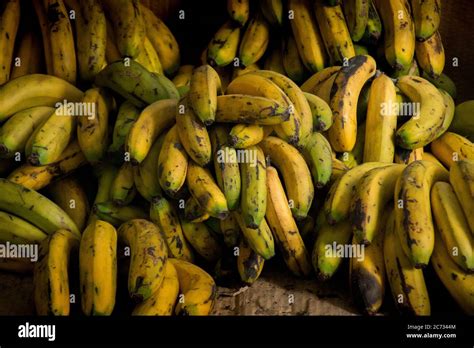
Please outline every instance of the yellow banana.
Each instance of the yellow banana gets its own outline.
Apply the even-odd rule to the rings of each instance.
[[[257,13],[250,21],[245,31],[240,43],[239,52],[240,65],[248,66],[257,62],[264,54],[268,46],[270,35],[270,27],[261,13]]]
[[[185,182],[188,168],[188,157],[179,139],[177,127],[173,126],[168,132],[164,138],[162,147],[158,159],[158,175],[160,186],[169,196],[174,197],[178,195]]]
[[[121,163],[125,160],[125,146],[129,131],[132,126],[137,119],[140,115],[140,109],[135,106],[129,101],[125,101],[120,105],[118,112],[115,122],[113,130],[112,138],[112,142],[109,147],[108,151],[112,156],[114,161]]]
[[[181,87],[189,87],[193,71],[195,67],[192,65],[184,65],[180,66],[175,76],[172,81],[178,89]]]
[[[102,164],[95,167],[94,173],[97,178],[97,189],[96,194],[94,200],[94,208],[89,216],[87,224],[88,225],[92,222],[97,219],[96,210],[95,204],[99,203],[106,202],[110,200],[110,188],[114,180],[117,173],[117,168],[111,165],[107,164]]]
[[[328,104],[321,98],[313,94],[304,92],[306,98],[310,107],[313,120],[313,130],[321,132],[327,131],[332,125],[332,119],[333,117],[332,112]]]
[[[431,204],[433,215],[437,225],[437,229],[446,247],[448,252],[457,265],[468,272],[474,272],[474,257],[473,253],[474,241],[474,237],[471,233],[468,223],[461,206],[452,187],[449,183],[438,182],[433,185],[431,192]]]
[[[188,221],[194,223],[207,221],[210,217],[210,216],[205,210],[202,206],[200,206],[196,199],[195,200],[192,196],[187,199],[185,203],[184,214],[184,218]]]
[[[227,11],[233,21],[237,22],[240,26],[244,26],[246,23],[249,17],[250,7],[249,0],[227,0]]]
[[[387,203],[393,200],[393,194],[396,182],[399,177],[406,166],[398,163],[393,165],[371,169],[362,176],[354,188],[350,210],[354,234],[354,242],[364,244],[371,244],[380,230],[381,222]]]
[[[347,66],[343,66],[337,74],[330,92],[330,104],[333,114],[333,124],[329,131],[329,140],[334,150],[338,152],[352,151],[356,142],[357,130],[357,110],[356,106],[358,101],[359,94],[367,80],[375,74],[376,64],[374,59],[370,56],[356,56],[348,60]]]
[[[460,160],[453,164],[450,171],[450,182],[453,187],[459,201],[466,217],[472,233],[474,236],[474,160]]]
[[[434,229],[432,220],[430,200],[430,192],[431,188],[436,181],[449,181],[449,174],[445,169],[438,165],[427,161],[417,161],[410,164],[406,167],[397,181],[394,194],[395,206],[395,225],[402,246],[405,253],[411,261],[415,268],[420,268],[425,267],[429,262],[433,250],[434,242]]]
[[[438,29],[440,25],[441,4],[441,0],[411,0],[411,7],[413,15],[415,28],[415,32],[417,40],[422,41],[427,39],[433,35]]]
[[[341,69],[341,66],[331,66],[333,67],[328,67],[321,70],[315,73],[302,84],[300,88],[304,92],[314,94],[317,89],[318,89],[320,85],[326,81]]]
[[[42,230],[23,219],[20,218],[12,214],[0,211],[0,242],[7,242],[18,244],[39,243],[46,238],[47,238],[47,234],[42,231]]]
[[[270,229],[265,218],[262,221],[260,225],[257,229],[253,229],[246,227],[245,221],[240,213],[234,211],[233,215],[239,226],[242,232],[243,237],[245,238],[251,248],[258,254],[267,260],[273,257],[275,253],[274,246],[274,240],[271,229]]]
[[[350,33],[353,41],[356,42],[360,41],[365,33],[368,21],[369,11],[371,0],[350,0],[344,2],[344,12],[347,23],[347,26]]]
[[[395,148],[394,140],[397,123],[397,117],[393,107],[396,102],[396,93],[395,86],[391,79],[382,73],[380,76],[376,77],[372,83],[370,88],[366,122],[365,141],[363,159],[364,162],[382,162],[393,163]]]
[[[261,69],[260,68],[256,63],[254,64],[252,64],[247,67],[235,67],[233,68],[233,72],[231,80],[233,80],[240,76],[249,72],[253,72]]]
[[[183,231],[179,221],[177,212],[174,206],[164,197],[157,197],[153,199],[150,208],[150,215],[151,221],[155,223],[160,229],[168,245],[168,256],[187,261],[193,262],[194,258],[193,252],[188,243],[184,237]]]
[[[445,65],[445,54],[440,33],[437,31],[430,37],[422,42],[416,42],[415,51],[417,60],[419,65],[423,71],[427,73],[430,77],[435,78],[439,77],[442,73]]]
[[[115,301],[117,281],[117,233],[114,227],[108,223],[104,221],[97,220],[89,225],[84,231],[80,242],[79,253],[79,267],[82,311],[86,315],[111,315],[115,305]]]
[[[282,53],[282,59],[284,68],[287,76],[296,83],[300,84],[303,81],[306,74],[306,69],[299,55],[296,41],[290,33],[283,42]]]
[[[237,149],[243,149],[251,146],[256,145],[273,131],[273,128],[269,126],[264,126],[249,124],[238,124],[233,126],[229,133],[229,145]]]
[[[430,315],[431,311],[430,301],[424,278],[423,271],[414,267],[411,261],[405,254],[397,235],[393,210],[388,219],[384,240],[384,255],[385,267],[394,302],[400,312],[407,314],[420,316]]]
[[[449,169],[453,164],[455,162],[463,159],[474,160],[474,144],[467,139],[462,136],[455,133],[450,132],[446,132],[441,136],[433,141],[431,144],[431,151],[436,158],[440,161]]]
[[[261,256],[253,251],[248,245],[245,239],[242,237],[239,246],[239,253],[237,257],[237,267],[241,280],[246,283],[251,284],[257,280],[260,275],[264,265],[265,259]]]
[[[331,6],[324,6],[322,0],[318,0],[316,3],[315,10],[316,16],[324,43],[329,54],[331,63],[332,65],[345,63],[346,65],[349,59],[355,56],[355,52],[350,33],[346,23],[341,5]]]
[[[294,17],[290,21],[293,34],[296,41],[300,57],[303,63],[310,72],[315,73],[323,69],[326,64],[326,54],[323,40],[317,27],[316,19],[314,17],[309,1],[305,0],[288,0],[288,9]]]
[[[2,53],[0,57],[0,85],[2,85],[9,81],[13,58],[16,37],[20,21],[20,0],[7,0],[2,6],[0,13],[0,50]]]
[[[191,194],[204,209],[212,216],[223,220],[228,214],[228,209],[226,199],[224,195],[214,180],[209,170],[202,167],[191,161],[190,162],[187,171],[186,180],[188,188]]]
[[[449,128],[454,118],[455,114],[455,103],[453,99],[448,92],[445,91],[441,89],[438,89],[441,94],[442,95],[445,107],[445,112],[442,125],[440,126],[436,135],[437,138],[446,132]]]
[[[36,16],[37,17],[41,32],[43,45],[43,50],[45,61],[45,65],[47,74],[50,75],[53,73],[53,69],[51,51],[51,45],[49,33],[49,27],[48,23],[47,12],[43,3],[43,0],[36,0],[32,2]]]
[[[139,304],[133,309],[132,315],[137,316],[168,316],[172,315],[174,310],[179,291],[179,285],[178,275],[175,268],[171,262],[166,262],[164,273],[164,278],[161,285],[158,289],[150,298]]]
[[[208,315],[212,311],[215,301],[217,288],[215,283],[211,276],[199,267],[183,260],[169,259],[170,262],[176,269],[178,276],[182,302],[179,300],[175,310],[175,314],[186,315]]]
[[[131,205],[123,207],[119,207],[112,202],[107,201],[103,202],[94,204],[94,212],[97,217],[101,220],[108,222],[114,226],[119,227],[123,223],[127,222],[134,219],[144,219],[148,218],[148,214],[140,207]]]
[[[435,163],[441,166],[443,166],[443,165],[434,155],[429,152],[424,151],[422,155],[422,160],[424,160]]]
[[[164,271],[167,261],[167,250],[166,243],[161,236],[159,228],[155,224],[143,219],[133,219],[121,225],[117,232],[119,240],[124,244],[129,246],[131,255],[128,282],[128,290],[131,297],[135,300],[141,302],[151,297],[160,287],[164,277]]]
[[[194,223],[181,219],[181,225],[184,235],[186,239],[196,252],[208,262],[213,262],[217,261],[220,257],[222,252],[221,244],[217,236],[202,222],[198,222]]]
[[[422,160],[423,158],[424,153],[424,149],[422,148],[423,147],[412,150],[408,150],[397,147],[396,146],[395,151],[394,162],[400,164],[409,164],[415,161]]]
[[[234,25],[231,21],[226,21],[214,35],[208,46],[207,53],[207,60],[211,66],[217,66],[219,67],[226,66],[232,63],[237,55],[240,37],[240,28]]]
[[[164,135],[161,135],[154,143],[147,156],[138,166],[133,166],[133,175],[135,187],[142,197],[151,202],[156,197],[161,195],[162,191],[159,183],[158,170],[158,160],[164,140]]]
[[[148,37],[145,37],[143,44],[143,48],[135,60],[143,66],[150,72],[160,75],[164,74],[163,73],[163,69],[157,53]]]
[[[332,173],[332,153],[330,145],[326,138],[321,133],[314,132],[310,137],[306,145],[303,149],[302,152],[312,174],[314,184],[317,189],[320,189],[329,183]]]
[[[134,164],[141,163],[145,158],[150,150],[153,143],[163,131],[173,125],[175,121],[175,117],[177,100],[173,99],[165,99],[154,103],[145,108],[130,129],[127,139],[126,150],[130,155],[130,161]]]
[[[15,54],[15,58],[20,58],[19,65],[13,64],[10,77],[12,79],[22,76],[32,74],[36,74],[42,71],[43,50],[41,44],[41,40],[37,33],[32,31],[28,31],[22,36],[20,44]]]
[[[205,125],[200,119],[190,106],[189,102],[186,98],[180,101],[177,108],[176,119],[176,128],[180,141],[190,158],[200,165],[205,166],[210,162],[212,149],[209,135]],[[191,95],[191,91],[190,90],[189,99]]]
[[[282,0],[261,0],[260,3],[261,10],[263,14],[269,23],[275,26],[280,26],[283,24],[284,12],[284,4]]]
[[[133,168],[130,162],[124,162],[122,166],[119,169],[111,185],[110,190],[110,198],[116,205],[121,206],[125,206],[131,203],[135,197],[137,192],[135,186],[134,181],[134,177]]]

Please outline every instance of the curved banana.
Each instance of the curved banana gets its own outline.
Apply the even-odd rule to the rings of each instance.
[[[249,22],[240,43],[239,52],[240,65],[248,66],[257,62],[264,54],[268,46],[270,35],[270,27],[261,13],[257,13]]]
[[[164,135],[161,135],[155,142],[144,160],[137,166],[133,166],[133,176],[135,187],[142,197],[151,202],[156,197],[161,195],[162,191],[159,181],[158,172],[158,161],[164,140]]]
[[[250,7],[249,0],[227,0],[227,11],[233,21],[237,22],[240,26],[244,26],[246,23],[249,17]]]
[[[474,160],[460,160],[451,165],[450,176],[450,182],[453,187],[459,201],[466,217],[472,234],[474,235]]]
[[[189,87],[193,71],[194,71],[195,66],[191,65],[183,65],[181,66],[180,66],[175,76],[172,81],[178,89],[181,87]]]
[[[315,94],[315,92],[319,87],[320,85],[326,81],[341,69],[341,66],[332,66],[323,69],[315,73],[302,84],[300,88],[304,92],[312,94]]]
[[[198,222],[194,223],[181,219],[181,225],[184,235],[186,239],[196,252],[208,262],[215,262],[220,258],[222,253],[221,244],[217,236],[202,222]]]
[[[237,257],[237,267],[240,277],[242,281],[248,284],[252,284],[257,280],[260,275],[264,265],[265,259],[261,256],[253,251],[249,246],[245,239],[241,238],[239,246],[239,253]]]
[[[435,182],[449,180],[449,174],[445,169],[438,165],[427,161],[414,161],[406,167],[397,181],[394,194],[395,206],[395,223],[397,232],[402,246],[405,253],[411,261],[415,268],[420,268],[425,267],[429,262],[433,250],[434,242],[434,229],[432,220],[430,200],[430,191]]]
[[[148,70],[149,72],[160,75],[163,75],[163,69],[157,53],[151,42],[148,37],[145,37],[143,44],[143,48],[135,60]]]
[[[8,242],[18,244],[39,243],[43,240],[47,238],[47,234],[37,227],[31,224],[25,220],[18,217],[12,214],[0,211],[0,242]]]
[[[123,223],[127,222],[134,219],[144,219],[148,218],[148,214],[140,207],[131,205],[123,207],[119,207],[110,201],[103,201],[105,202],[95,203],[94,206],[94,212],[96,216],[100,219],[110,223],[111,224],[116,227],[118,227]]]
[[[108,223],[104,221],[97,220],[89,225],[84,231],[80,242],[79,253],[79,268],[82,312],[86,315],[111,315],[115,305],[115,301],[117,282],[117,233],[114,227]]]
[[[333,117],[331,109],[327,103],[321,98],[313,94],[304,92],[304,94],[307,100],[310,107],[313,120],[313,131],[323,132],[328,130],[332,125],[333,120],[332,119]]]
[[[288,35],[282,44],[282,58],[283,66],[285,70],[287,76],[296,83],[300,83],[303,81],[306,74],[306,69],[299,55],[296,41],[292,34],[288,34]]]
[[[442,73],[445,65],[445,54],[440,33],[437,31],[430,37],[422,42],[416,42],[415,50],[418,63],[421,69],[429,75],[430,77],[435,78],[439,77]]]
[[[440,161],[449,169],[456,161],[464,159],[470,160],[474,160],[474,144],[467,139],[462,136],[455,133],[450,132],[446,132],[438,138],[434,140],[431,144],[431,151],[436,158]]]
[[[265,126],[249,124],[238,124],[233,126],[229,133],[229,145],[236,149],[243,149],[251,146],[256,145],[273,131],[273,128],[269,126]]]
[[[240,28],[232,23],[232,21],[226,21],[214,35],[209,44],[207,50],[207,60],[211,66],[216,66],[221,67],[226,66],[232,63],[237,55],[238,47],[239,49],[240,32]]]
[[[194,223],[207,221],[210,217],[210,216],[194,197],[190,196],[185,202],[184,215],[185,220]]]
[[[21,36],[21,41],[19,46],[15,54],[15,57],[20,58],[20,66],[13,64],[10,76],[10,79],[14,79],[25,75],[34,74],[41,72],[42,68],[43,51],[41,39],[37,33],[30,30]]]
[[[332,152],[331,147],[327,139],[321,133],[314,132],[310,137],[302,152],[312,174],[314,184],[317,189],[320,189],[329,183],[332,173]]]
[[[284,4],[282,0],[261,0],[260,3],[261,10],[263,14],[269,23],[275,26],[280,26],[283,24],[284,12]]]
[[[411,0],[411,7],[414,19],[415,31],[416,36],[417,40],[422,41],[426,40],[434,34],[438,29],[440,25],[441,4],[441,0]]]
[[[271,230],[265,218],[262,221],[260,225],[257,229],[253,229],[246,227],[246,225],[241,214],[237,212],[234,212],[233,215],[239,226],[243,236],[246,240],[250,247],[258,254],[267,260],[273,257],[275,253],[274,242],[274,238]]]
[[[372,0],[350,0],[344,2],[344,12],[347,23],[347,26],[350,33],[353,41],[357,42],[361,40],[366,30],[369,14],[369,8]]]
[[[134,177],[133,168],[130,162],[124,162],[122,166],[119,169],[111,185],[110,190],[110,198],[116,205],[121,206],[125,206],[131,203],[135,197],[137,192],[135,186],[134,181]]]
[[[140,115],[141,111],[129,101],[125,101],[120,105],[117,116],[115,122],[112,135],[112,142],[109,147],[108,151],[119,164],[125,159],[125,146],[129,132],[134,123]]]
[[[357,110],[356,106],[358,101],[359,94],[367,80],[375,74],[376,64],[375,60],[370,56],[356,56],[348,60],[347,66],[343,66],[337,74],[330,92],[330,104],[333,114],[333,124],[329,131],[329,139],[334,151],[339,152],[352,151],[356,142],[357,130]]]
[[[10,75],[14,51],[16,37],[20,21],[20,0],[8,0],[3,5],[0,14],[0,50],[2,54],[0,58],[0,85],[4,84],[10,80]]]
[[[217,99],[218,95],[222,94],[221,80],[217,72],[210,65],[203,65],[193,70],[190,82],[190,87],[188,95],[188,104],[194,112],[204,124],[209,125],[213,123],[215,119]],[[180,113],[178,110],[178,116]]]
[[[159,289],[164,277],[164,271],[167,261],[167,255],[168,251],[164,240],[161,236],[159,228],[155,224],[143,219],[133,219],[121,225],[117,232],[119,240],[124,244],[130,246],[131,255],[128,282],[128,289],[129,293],[132,298],[141,302],[149,298]]]

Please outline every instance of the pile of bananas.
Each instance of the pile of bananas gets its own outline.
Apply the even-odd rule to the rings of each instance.
[[[346,0],[343,6],[336,0],[291,0],[227,0],[229,18],[212,37],[197,66],[180,64],[179,45],[168,27],[138,0],[34,0],[25,5],[18,0],[7,0],[0,8],[0,86],[0,241],[15,244],[39,244],[39,260],[34,265],[34,299],[38,315],[69,315],[73,268],[79,271],[81,307],[85,315],[111,315],[115,307],[119,268],[124,268],[128,276],[128,293],[135,306],[133,315],[209,315],[216,301],[216,279],[237,276],[248,285],[257,281],[267,260],[281,256],[290,272],[299,277],[315,276],[325,282],[347,263],[353,299],[368,315],[379,312],[388,285],[401,312],[429,316],[430,302],[423,271],[429,264],[464,312],[474,314],[474,143],[474,100],[455,105],[456,86],[443,72],[445,57],[439,32],[440,0]],[[21,272],[33,270],[30,260],[1,259],[0,269]],[[35,13],[42,37],[30,22],[21,20],[25,13]],[[81,175],[96,177],[95,189]]]

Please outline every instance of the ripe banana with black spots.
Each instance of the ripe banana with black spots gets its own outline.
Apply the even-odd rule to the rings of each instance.
[[[368,21],[369,11],[371,0],[350,0],[344,2],[344,11],[345,17],[347,24],[348,29],[351,35],[352,40],[356,42],[360,41],[363,37],[366,30],[367,25]]]
[[[312,174],[314,185],[318,190],[328,184],[332,174],[332,151],[328,140],[320,133],[314,132],[309,139],[302,151],[302,152]]]
[[[360,92],[365,83],[376,73],[376,61],[370,56],[356,56],[348,60],[347,66],[343,66],[336,76],[330,94],[330,104],[333,114],[333,124],[329,131],[329,139],[334,151],[339,152],[352,151],[356,142],[357,130],[357,105]]]
[[[302,84],[300,88],[304,92],[312,94],[316,94],[315,92],[320,86],[320,85],[326,81],[341,69],[341,66],[331,66],[333,67],[328,67],[321,70],[315,73]]]
[[[364,34],[360,42],[370,45],[376,45],[382,35],[382,23],[379,15],[376,8],[375,4],[375,0],[369,0],[369,4],[367,24]]]
[[[16,37],[20,21],[20,0],[9,0],[4,3],[0,15],[0,50],[2,54],[0,58],[0,85],[2,85],[9,81],[13,58]]]
[[[245,67],[255,63],[262,57],[267,49],[270,38],[270,29],[269,25],[261,13],[257,13],[250,21],[241,39],[239,50],[239,55],[240,65],[245,66]]]
[[[434,242],[434,229],[432,220],[430,200],[430,192],[432,187],[437,181],[449,181],[449,173],[442,167],[434,163],[420,160],[413,162],[406,167],[397,181],[394,193],[395,215],[395,225],[403,250],[413,265],[417,268],[425,267],[429,262],[433,250]]]
[[[210,217],[210,216],[200,204],[194,199],[195,198],[191,196],[185,201],[184,216],[185,220],[194,223],[207,221]]]
[[[227,11],[232,20],[239,24],[240,26],[244,26],[246,23],[249,17],[250,7],[249,0],[227,0]]]
[[[111,185],[110,190],[110,198],[116,205],[121,206],[125,206],[131,203],[135,197],[137,192],[134,182],[134,177],[133,168],[130,162],[124,162],[122,166],[119,169]]]
[[[236,149],[243,149],[251,146],[256,145],[273,131],[273,128],[270,126],[265,126],[249,124],[238,124],[233,126],[229,133],[229,139],[228,141],[229,145]]]
[[[239,49],[240,32],[240,28],[231,21],[226,21],[214,35],[209,44],[207,50],[207,60],[211,66],[216,66],[221,67],[226,66],[232,63],[237,55],[238,47]]]
[[[438,29],[440,25],[441,4],[441,0],[411,0],[411,7],[413,15],[415,30],[416,37],[418,41],[423,41],[431,37]]]
[[[41,316],[51,315],[58,316],[68,316],[70,313],[70,298],[68,268],[72,251],[78,248],[79,244],[79,237],[72,234],[68,230],[59,229],[41,243],[38,262],[35,264],[33,284],[34,288],[34,300],[37,314]]]
[[[422,42],[416,42],[415,50],[418,63],[421,69],[431,77],[435,78],[439,77],[442,73],[445,65],[445,53],[440,33],[437,31],[430,37]]]
[[[332,125],[333,120],[331,108],[329,106],[324,100],[317,96],[313,94],[304,92],[304,94],[307,100],[310,107],[313,120],[313,131],[323,132],[328,130]]]
[[[27,221],[16,216],[15,215],[0,211],[0,242],[8,242],[18,244],[39,243],[43,240],[47,238],[47,234],[37,227],[28,222]]]
[[[222,94],[221,80],[217,72],[210,65],[203,65],[193,70],[190,82],[190,87],[188,95],[188,105],[194,112],[204,124],[209,125],[213,123],[215,119],[217,103],[217,96]],[[181,113],[178,109],[178,115]]]
[[[262,221],[259,227],[255,229],[247,228],[241,213],[235,212],[234,211],[233,215],[239,226],[243,236],[246,240],[250,247],[258,254],[267,260],[273,257],[275,253],[274,242],[274,238],[271,230],[265,218]]]
[[[248,245],[245,238],[241,238],[239,245],[239,252],[237,258],[237,267],[240,277],[242,281],[248,284],[252,284],[257,280],[260,275],[264,265],[265,259],[261,256],[253,251]]]
[[[119,227],[123,223],[127,222],[134,219],[144,219],[148,218],[148,214],[140,207],[130,205],[122,207],[116,205],[110,201],[103,202],[94,204],[94,212],[96,216],[100,219],[108,222],[114,226]]]
[[[159,183],[158,170],[158,160],[164,140],[164,135],[161,135],[155,142],[144,160],[137,166],[133,166],[133,176],[135,187],[142,197],[151,202],[156,197],[162,195],[162,190]]]
[[[128,290],[131,298],[140,302],[146,300],[152,296],[160,287],[164,277],[164,271],[167,261],[167,256],[168,252],[165,240],[162,237],[159,229],[155,224],[143,219],[133,219],[121,225],[117,232],[120,242],[130,247],[131,255],[128,282]]]
[[[222,247],[217,235],[216,235],[202,222],[191,222],[181,219],[181,225],[184,235],[189,243],[198,254],[208,262],[214,262],[218,260],[221,256],[222,252]]]
[[[451,165],[450,176],[450,182],[453,187],[459,201],[466,217],[472,234],[474,235],[474,160],[460,160]]]
[[[431,151],[436,158],[440,161],[449,169],[456,161],[464,159],[470,160],[474,160],[474,144],[464,137],[455,133],[450,132],[446,132],[438,138],[434,140],[431,144]]]
[[[115,305],[115,301],[117,282],[117,233],[114,227],[110,224],[104,221],[97,220],[91,223],[84,231],[80,242],[79,253],[79,267],[82,311],[86,315],[97,315],[104,316],[111,315]]]
[[[164,197],[157,197],[153,199],[150,208],[150,219],[160,228],[161,232],[165,239],[168,247],[168,256],[187,261],[193,262],[194,258],[193,252],[184,236],[183,232],[177,212],[174,206]]]

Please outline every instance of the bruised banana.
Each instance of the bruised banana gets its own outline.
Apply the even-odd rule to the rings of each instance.
[[[3,212],[0,212],[0,240],[2,243],[7,242],[18,244],[39,243],[43,240],[47,238],[47,234],[42,231],[42,230],[23,219],[11,214]]]
[[[433,78],[437,78],[442,74],[445,64],[445,54],[440,33],[437,31],[429,38],[422,42],[417,42],[415,47],[416,57],[419,65],[422,70],[429,76]]]
[[[194,223],[207,221],[210,217],[210,216],[205,210],[202,206],[200,206],[198,202],[192,196],[187,199],[185,203],[184,214],[184,218],[188,221]]]
[[[171,258],[169,261],[176,269],[179,281],[180,291],[181,292],[183,301],[179,301],[174,312],[179,315],[208,315],[212,311],[214,304],[217,292],[216,284],[211,276],[199,267],[183,260],[179,260]]]
[[[292,273],[298,276],[307,276],[311,271],[311,266],[310,259],[289,206],[285,192],[275,167],[267,167],[267,189],[268,195],[265,216],[282,252],[285,262]]]
[[[162,237],[159,229],[155,224],[143,219],[133,219],[121,225],[117,232],[120,241],[124,244],[130,246],[131,255],[128,282],[128,289],[129,293],[132,298],[141,302],[149,298],[159,289],[164,277],[164,271],[167,261],[167,250],[166,243]]]
[[[71,251],[78,248],[79,244],[78,236],[73,235],[68,230],[59,229],[41,243],[38,262],[35,264],[33,284],[34,288],[34,300],[37,314],[41,316],[49,315],[62,316],[68,316],[70,313],[70,299],[68,270],[70,259]]]
[[[162,135],[154,143],[145,159],[137,166],[133,166],[133,176],[135,187],[142,197],[151,202],[156,197],[161,195],[162,191],[159,181],[158,174],[158,160],[164,140],[164,135]]]
[[[257,280],[260,275],[264,265],[265,259],[261,256],[253,251],[248,245],[245,239],[242,238],[239,245],[239,253],[237,257],[237,267],[240,277],[242,281],[248,284],[252,284]]]
[[[275,253],[274,246],[274,240],[272,232],[265,219],[263,219],[260,225],[257,229],[253,229],[246,227],[245,223],[240,213],[234,211],[233,216],[237,222],[240,227],[243,236],[246,240],[249,245],[257,254],[261,256],[266,260],[267,260],[273,257]]]
[[[10,1],[5,1],[0,12],[0,37],[2,38],[0,41],[0,50],[2,54],[0,58],[0,85],[4,84],[10,80],[10,75],[12,64],[16,37],[20,22],[20,0],[8,0]]]
[[[150,218],[160,229],[162,234],[166,241],[168,248],[168,256],[173,258],[182,259],[186,261],[193,262],[194,258],[193,252],[184,236],[178,215],[174,206],[164,197],[156,197],[152,202],[150,208]]]
[[[209,44],[207,50],[207,60],[211,66],[217,66],[219,67],[226,66],[232,63],[237,55],[240,37],[240,28],[232,23],[232,21],[227,21],[224,25],[223,24],[214,35]]]
[[[431,37],[438,29],[440,25],[441,1],[439,0],[411,0],[411,7],[413,15],[415,30],[416,39],[419,41],[423,41]]]
[[[449,174],[445,169],[438,165],[427,161],[415,161],[407,166],[399,177],[397,181],[394,193],[395,207],[395,225],[403,250],[415,268],[422,268],[428,265],[433,249],[434,243],[434,225],[433,227],[430,199],[430,192],[432,187],[437,181],[449,181]]]
[[[213,262],[217,261],[220,257],[222,252],[220,242],[216,235],[202,222],[198,222],[194,223],[181,219],[181,225],[184,235],[186,239],[196,252],[208,262]]]
[[[460,160],[451,165],[450,176],[450,182],[453,187],[459,201],[466,217],[472,234],[474,235],[474,160]]]
[[[133,168],[130,162],[124,162],[122,166],[119,169],[114,179],[110,188],[110,198],[116,205],[121,206],[125,206],[131,203],[135,197],[137,192],[135,186],[134,181],[134,177]]]
[[[139,207],[130,205],[123,207],[119,207],[109,200],[104,202],[96,203],[94,206],[94,212],[96,216],[100,219],[110,223],[115,227],[119,227],[123,223],[129,221],[133,219],[144,219],[148,218],[148,214],[144,210]]]
[[[264,54],[268,46],[270,35],[270,27],[261,13],[257,13],[250,21],[241,40],[239,50],[239,56],[240,64],[246,67],[257,62]]]
[[[82,311],[86,315],[98,315],[103,316],[111,315],[115,305],[115,301],[117,281],[117,233],[114,227],[108,223],[104,221],[97,220],[89,225],[84,231],[80,242],[79,253],[79,267]]]
[[[332,173],[332,153],[330,145],[327,139],[320,133],[314,132],[309,139],[302,151],[302,152],[312,174],[314,184],[317,189],[320,189],[329,183]]]
[[[238,124],[233,126],[229,133],[229,145],[236,149],[243,149],[251,146],[256,145],[273,131],[273,128],[269,126],[264,126],[248,124]]]

